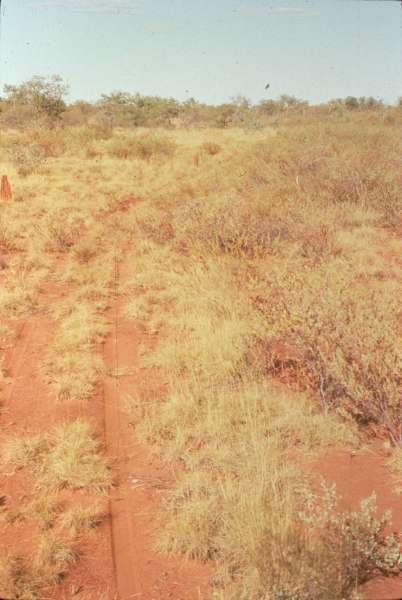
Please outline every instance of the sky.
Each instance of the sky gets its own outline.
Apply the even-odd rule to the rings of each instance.
[[[402,93],[402,2],[393,0],[1,0],[0,87],[7,83],[17,84],[35,75],[60,74],[70,85],[69,100],[96,100],[101,94],[119,90],[186,100],[191,97],[207,103],[222,103],[240,94],[255,102],[288,94],[317,103],[338,97],[371,95],[393,103]]]

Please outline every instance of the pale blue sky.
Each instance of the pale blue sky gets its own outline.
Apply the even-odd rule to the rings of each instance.
[[[388,0],[89,0],[3,0],[0,69],[0,84],[21,82],[35,74],[61,74],[70,84],[70,99],[96,99],[101,93],[116,90],[175,97],[181,100],[191,97],[213,103],[223,102],[238,94],[244,94],[253,101],[289,94],[317,102],[336,97],[370,95],[393,101],[402,94],[402,9],[400,2]],[[272,84],[268,92],[263,92],[266,82]]]

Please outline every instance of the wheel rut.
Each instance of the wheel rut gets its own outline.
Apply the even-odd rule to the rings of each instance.
[[[125,314],[126,298],[123,291],[132,276],[133,263],[127,260],[118,263],[116,259],[114,304],[109,310],[111,332],[105,344],[105,361],[108,374],[104,383],[105,435],[107,453],[111,461],[115,483],[110,496],[110,504],[112,539],[112,548],[117,591],[119,600],[197,600],[208,598],[208,585],[209,573],[203,565],[170,558],[155,552],[154,547],[157,530],[157,516],[161,500],[160,482],[172,480],[174,471],[150,457],[146,449],[136,439],[126,406],[127,397],[140,397],[142,390],[149,385],[154,386],[155,382],[147,381],[147,375],[139,366],[139,345],[145,341],[144,335],[137,323],[127,318]]]

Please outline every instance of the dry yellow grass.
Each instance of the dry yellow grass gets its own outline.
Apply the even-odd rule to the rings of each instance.
[[[9,554],[0,557],[0,589],[5,598],[14,598],[24,600],[36,600],[42,597],[45,589],[50,594],[54,586],[60,582],[72,564],[79,558],[74,543],[63,542],[54,532],[48,532],[41,536],[37,545],[35,558],[31,561],[21,556]]]
[[[107,464],[100,452],[100,443],[91,435],[89,425],[80,419],[57,427],[48,433],[40,434],[30,438],[14,438],[8,441],[3,450],[2,457],[5,464],[14,469],[30,468],[36,471],[38,479],[37,483],[39,487],[52,488],[70,487],[74,489],[84,488],[105,491],[110,486],[110,478]]]
[[[6,523],[11,524],[22,521],[34,523],[39,527],[39,533],[36,537],[33,555],[21,555],[10,552],[0,557],[0,590],[4,597],[25,600],[36,600],[54,593],[55,588],[80,556],[79,543],[84,534],[98,525],[104,516],[96,503],[83,505],[76,503],[66,509],[59,493],[60,488],[84,489],[88,492],[106,492],[110,484],[110,476],[107,464],[100,452],[100,444],[90,435],[88,425],[79,420],[56,428],[47,434],[39,434],[30,438],[17,438],[9,440],[2,451],[3,462],[7,469],[28,469],[33,473],[35,497],[29,502],[20,504],[14,509],[3,507],[1,511],[2,520]]]

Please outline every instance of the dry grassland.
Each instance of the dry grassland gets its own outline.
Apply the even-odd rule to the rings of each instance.
[[[80,532],[96,527],[102,518],[98,504],[58,506],[60,489],[87,489],[89,494],[106,494],[111,481],[108,462],[86,412],[105,374],[101,346],[110,329],[105,312],[112,302],[116,261],[130,261],[134,275],[125,290],[128,316],[142,323],[152,342],[143,348],[143,364],[167,384],[165,397],[132,398],[133,433],[164,459],[176,465],[177,481],[165,496],[158,548],[213,564],[212,596],[224,600],[332,600],[359,598],[359,586],[379,573],[397,573],[401,563],[397,537],[386,533],[386,519],[376,513],[374,496],[354,510],[344,509],[331,485],[318,485],[308,465],[326,448],[341,448],[355,452],[379,438],[391,448],[389,462],[397,481],[401,474],[401,409],[402,373],[400,296],[401,278],[402,120],[385,123],[377,115],[359,113],[340,117],[293,118],[276,127],[259,130],[114,130],[93,126],[3,132],[1,137],[0,161],[12,185],[13,199],[0,205],[0,253],[5,267],[0,273],[0,353],[5,356],[14,342],[19,324],[35,315],[47,315],[53,340],[38,361],[38,369],[55,402],[79,407],[78,414],[44,432],[32,428],[3,440],[2,470],[27,470],[37,497],[15,511],[1,510],[7,523],[27,518],[40,523],[37,549],[31,559],[11,552],[0,562],[0,589],[21,600],[42,598],[43,589],[51,589],[80,557]],[[6,395],[10,377],[5,368],[1,371],[0,388]]]

